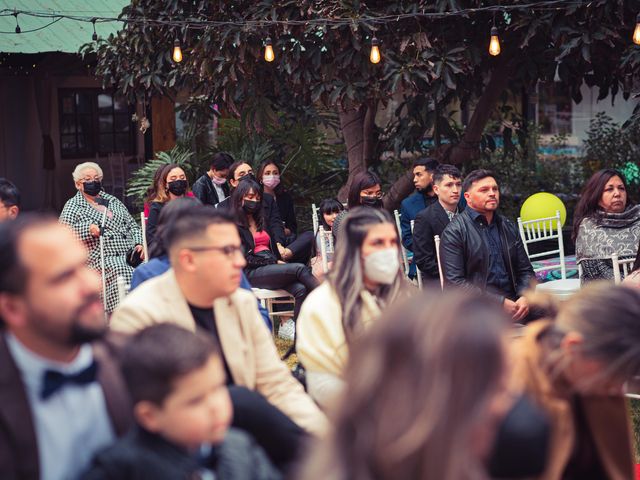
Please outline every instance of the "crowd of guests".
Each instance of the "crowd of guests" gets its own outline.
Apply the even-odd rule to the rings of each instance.
[[[351,181],[346,206],[334,198],[320,202],[317,231],[300,231],[295,213],[295,196],[283,186],[280,164],[269,159],[256,168],[223,152],[213,156],[208,170],[191,187],[182,167],[170,163],[159,168],[145,198],[146,238],[122,202],[102,189],[103,172],[97,163],[80,163],[72,173],[76,192],[58,218],[20,211],[20,193],[10,181],[0,180],[0,479],[94,479],[442,479],[537,478],[547,480],[632,479],[635,471],[631,422],[624,394],[633,388],[640,373],[640,289],[612,283],[612,253],[630,259],[638,254],[640,215],[628,197],[624,176],[615,170],[598,171],[585,186],[576,209],[573,233],[585,287],[565,301],[535,294],[535,273],[514,222],[499,213],[500,187],[495,173],[477,169],[464,176],[456,167],[421,158],[411,167],[416,192],[402,202],[400,229],[384,205],[381,179],[373,172],[361,172]],[[285,290],[293,297],[293,314],[277,328],[292,341],[305,375],[293,375],[275,347],[270,316],[251,289]],[[404,272],[400,253],[407,248],[413,270]],[[425,286],[420,291],[411,279],[420,272]],[[124,280],[131,287],[124,299],[118,286]]]

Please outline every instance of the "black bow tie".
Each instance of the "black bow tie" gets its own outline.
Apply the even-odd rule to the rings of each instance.
[[[75,374],[65,374],[61,372],[53,370],[45,370],[43,385],[41,393],[41,397],[44,401],[61,388],[67,383],[82,385],[90,384],[96,380],[98,365],[94,360],[87,368]]]

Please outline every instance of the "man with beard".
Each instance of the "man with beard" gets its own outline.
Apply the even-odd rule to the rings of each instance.
[[[436,202],[437,198],[432,187],[432,176],[440,164],[437,160],[430,158],[420,158],[414,162],[412,171],[413,175],[413,181],[416,191],[401,202],[400,216],[402,236],[402,244],[410,252],[414,252],[413,241],[413,235],[411,229],[411,221],[415,219],[418,213]],[[409,273],[410,278],[414,278],[416,274],[416,269],[415,262],[412,262]]]
[[[0,225],[0,478],[59,480],[77,478],[88,465],[95,452],[111,443],[128,428],[131,421],[129,399],[113,353],[116,346],[111,339],[102,339],[107,327],[100,295],[100,281],[98,275],[87,267],[87,254],[71,230],[49,217],[27,215]]]

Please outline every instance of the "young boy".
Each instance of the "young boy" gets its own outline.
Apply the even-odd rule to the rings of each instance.
[[[194,479],[263,480],[280,479],[281,475],[271,464],[260,447],[244,432],[229,428],[232,415],[232,405],[225,382],[225,374],[219,349],[210,336],[191,332],[171,324],[160,324],[146,328],[133,337],[124,349],[121,366],[133,403],[137,427],[116,444],[95,456],[92,467],[83,478],[92,480],[103,479],[133,480]]]

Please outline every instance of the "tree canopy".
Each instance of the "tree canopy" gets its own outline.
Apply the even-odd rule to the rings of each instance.
[[[246,118],[256,129],[277,118],[277,113],[285,110],[308,116],[320,109],[337,111],[348,155],[350,176],[378,161],[383,151],[421,151],[426,133],[434,137],[437,156],[448,162],[462,163],[478,157],[485,125],[505,92],[533,92],[538,80],[553,81],[556,77],[569,86],[574,101],[581,102],[581,83],[599,88],[599,99],[620,94],[627,99],[634,90],[634,78],[640,67],[640,49],[631,42],[636,15],[640,10],[640,0],[544,1],[425,0],[409,2],[398,0],[247,0],[221,1],[197,0],[135,0],[122,11],[121,18],[165,20],[173,25],[159,25],[141,21],[128,23],[118,34],[84,48],[97,53],[97,74],[130,99],[160,95],[173,95],[178,89],[187,89],[221,105],[229,113]],[[446,108],[454,103],[473,112],[462,130],[452,128]],[[488,55],[489,33],[493,24],[499,29],[502,51],[498,57]],[[385,124],[376,124],[376,115],[393,98],[400,101]],[[373,65],[368,58],[373,36],[381,42],[382,62]],[[392,190],[392,197],[406,193],[412,186],[405,175]],[[275,60],[270,63],[263,60],[265,38],[272,38]],[[180,42],[184,60],[177,65],[170,57],[175,39]],[[347,22],[318,22],[317,19],[351,19]],[[213,20],[225,23],[203,26],[197,22]]]

